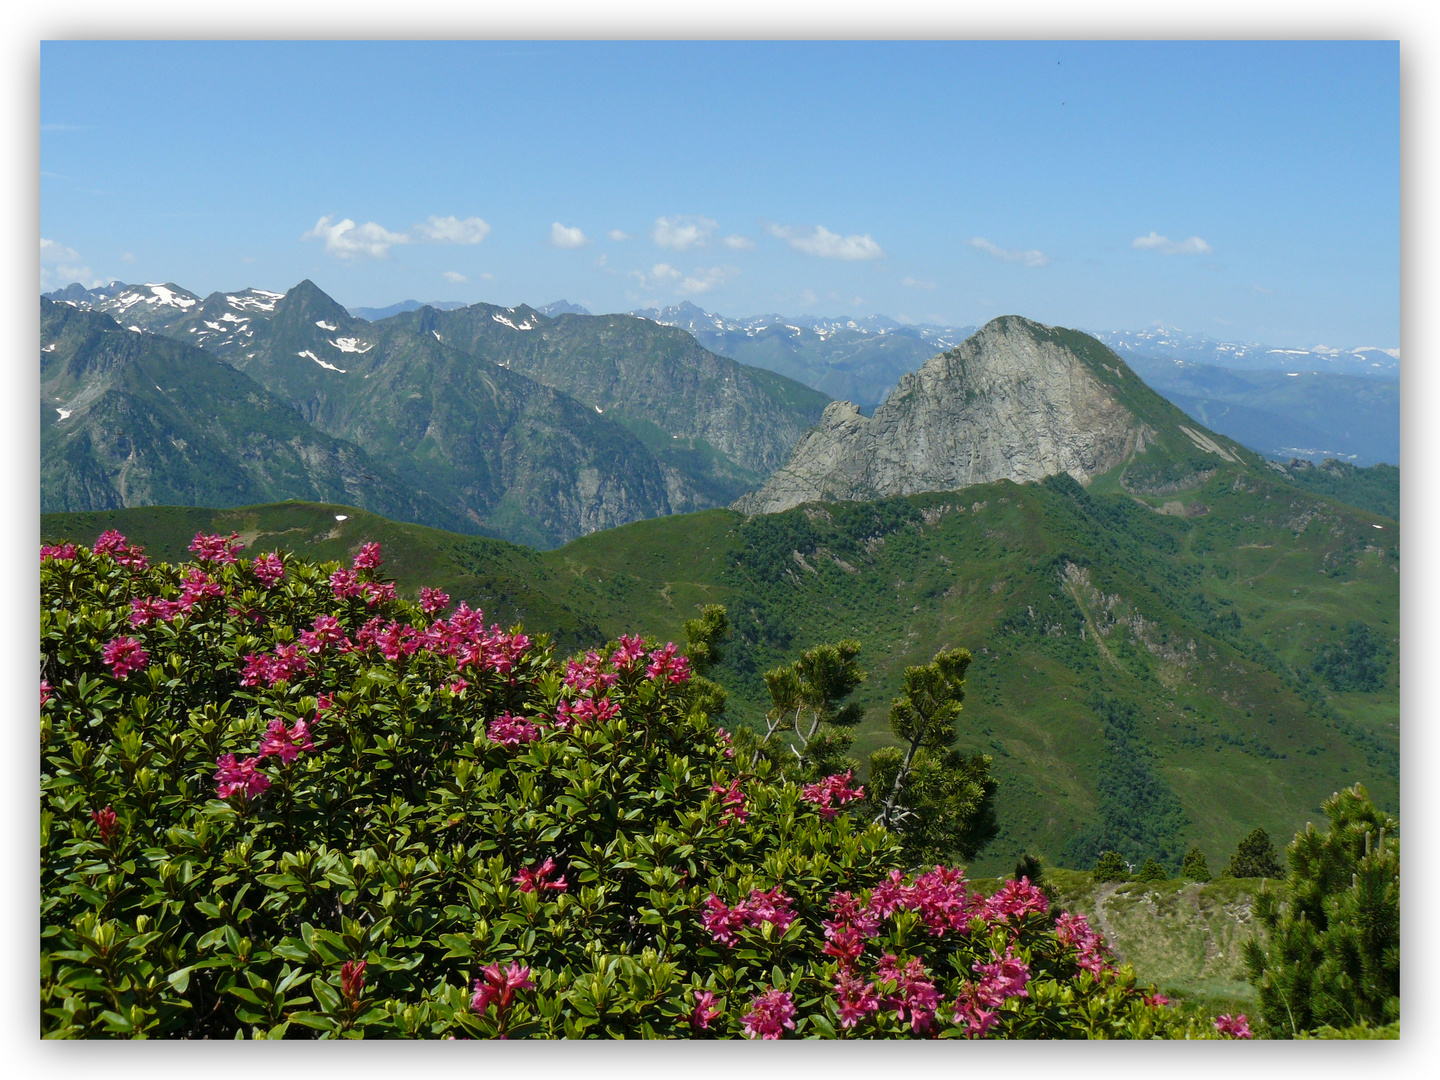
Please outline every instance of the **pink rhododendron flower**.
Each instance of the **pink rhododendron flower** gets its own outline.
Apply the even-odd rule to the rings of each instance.
[[[446,607],[450,600],[449,595],[438,588],[426,587],[420,587],[420,604],[422,611],[428,615],[432,615]]]
[[[223,799],[237,793],[242,793],[250,799],[263,793],[271,784],[270,778],[256,769],[259,758],[248,758],[237,763],[233,754],[226,754],[218,758],[215,779],[217,783],[217,796]]]
[[[333,595],[338,599],[347,599],[360,596],[363,592],[363,584],[358,581],[353,571],[341,568],[332,573],[329,580]]]
[[[130,624],[137,628],[147,626],[153,621],[169,622],[180,612],[179,602],[156,597],[140,597],[131,599],[131,613],[129,617]]]
[[[970,894],[966,889],[962,870],[937,865],[933,870],[916,878],[907,885],[899,871],[891,871],[887,879],[872,889],[869,907],[876,915],[883,918],[898,910],[909,910],[918,913],[933,936],[938,936],[949,930],[966,934],[970,922],[983,908],[983,900],[976,894]]]
[[[721,1011],[714,1003],[714,994],[709,991],[694,990],[696,1004],[688,1020],[693,1030],[707,1030],[711,1021],[718,1019],[721,1015]]]
[[[1165,995],[1158,994],[1143,996],[1142,999],[1147,1006],[1154,1007],[1160,1007],[1170,1005],[1170,1000]]]
[[[355,570],[364,570],[378,568],[382,562],[380,546],[378,542],[370,542],[363,545],[352,563]]]
[[[628,670],[645,657],[646,649],[643,638],[638,635],[627,637],[623,635],[619,639],[619,646],[612,652],[611,661],[617,669]]]
[[[967,983],[962,988],[953,1007],[954,1024],[966,1026],[967,1037],[971,1038],[984,1037],[995,1025],[999,1019],[999,1011],[994,1009],[984,1009],[978,998],[977,987],[973,984]]]
[[[702,922],[714,940],[732,947],[738,942],[738,930],[747,927],[760,929],[767,921],[783,934],[794,921],[793,899],[778,886],[768,891],[752,889],[747,899],[741,901],[733,907],[728,907],[713,892],[708,896]]]
[[[271,720],[257,752],[257,757],[278,756],[282,762],[288,764],[297,759],[299,750],[313,751],[314,747],[307,722],[303,719],[297,720],[293,728],[287,727],[283,719],[277,718]]]
[[[149,560],[143,553],[143,549],[138,546],[130,546],[116,550],[113,554],[115,561],[133,572],[141,572],[148,568]]]
[[[107,805],[103,810],[91,811],[91,817],[97,827],[102,843],[108,844],[117,831],[117,816],[111,806]]]
[[[127,544],[127,537],[115,530],[106,530],[97,539],[92,549],[95,555],[106,554],[111,554],[116,551],[125,548]]]
[[[58,545],[42,545],[40,551],[42,564],[47,559],[58,561],[73,561],[77,555],[77,546],[73,543],[68,542]]]
[[[148,653],[137,639],[127,636],[120,636],[107,643],[102,652],[103,662],[109,667],[116,678],[125,680],[131,672],[144,669],[148,663]]]
[[[1214,1026],[1219,1033],[1239,1039],[1249,1039],[1253,1037],[1252,1033],[1248,1025],[1248,1020],[1245,1014],[1232,1015],[1224,1014],[1214,1019]]]
[[[568,890],[568,884],[562,876],[552,881],[548,879],[557,869],[553,859],[548,857],[539,867],[532,869],[522,868],[512,880],[519,888],[521,892],[548,891],[564,892]]]
[[[852,771],[848,770],[843,774],[836,774],[827,777],[818,783],[807,785],[802,789],[802,798],[816,805],[825,819],[832,819],[837,815],[839,806],[863,797],[864,793],[863,785],[852,789],[849,785],[852,779]]]
[[[646,670],[646,677],[657,680],[663,678],[671,683],[683,682],[690,679],[689,662],[686,657],[675,655],[677,647],[672,641],[662,649],[649,653],[650,662]]]
[[[239,533],[232,532],[228,537],[217,534],[209,534],[197,533],[187,549],[203,562],[213,562],[224,565],[236,563],[236,553],[245,546],[239,539]]]
[[[794,1017],[795,1011],[791,994],[775,987],[756,996],[751,1002],[751,1011],[742,1018],[742,1030],[747,1038],[772,1040],[781,1038],[785,1029],[795,1030]]]
[[[734,751],[731,746],[732,742],[732,736],[723,728],[716,728],[716,734],[726,746],[724,753],[725,758],[734,758]]]
[[[396,590],[393,582],[365,582],[360,588],[360,593],[368,607],[382,601],[393,601],[396,597]]]
[[[902,969],[895,955],[887,953],[881,959],[876,969],[877,978],[884,982],[893,982],[897,984],[896,992],[886,996],[884,1004],[896,1010],[898,1019],[905,1022],[908,1012],[913,1032],[929,1029],[941,999],[920,958],[911,958]]]
[[[514,745],[536,741],[541,737],[540,729],[526,718],[513,716],[507,713],[499,716],[492,720],[487,727],[486,734],[491,741],[506,745]]]
[[[719,822],[722,826],[733,821],[743,823],[748,819],[745,796],[740,787],[741,780],[737,778],[727,787],[719,784],[712,785],[710,791],[720,795],[724,810]]]
[[[530,969],[511,962],[503,972],[498,964],[492,964],[483,970],[481,979],[477,979],[475,991],[471,1004],[474,1011],[481,1014],[485,1013],[493,1001],[497,1006],[497,1014],[503,1016],[510,1006],[514,993],[518,990],[533,988],[535,984],[530,977]]]
[[[1101,936],[1090,927],[1085,915],[1063,912],[1056,920],[1055,937],[1063,944],[1077,949],[1077,965],[1098,977],[1108,968],[1108,950]]]
[[[618,676],[615,672],[602,670],[603,659],[595,651],[590,650],[583,661],[571,660],[567,662],[564,685],[576,694],[608,690],[616,681]]]
[[[318,654],[330,645],[344,646],[350,644],[343,628],[334,616],[322,614],[316,617],[310,629],[301,632],[298,636],[300,646],[312,654]]]
[[[268,588],[274,586],[283,576],[285,572],[283,562],[278,552],[270,552],[255,557],[250,564],[250,569],[255,578]]]
[[[1014,956],[1012,946],[1003,958],[996,956],[991,964],[974,963],[971,969],[983,977],[977,987],[976,997],[981,1003],[997,1008],[1011,997],[1028,997],[1029,968],[1024,962]]]
[[[357,1003],[363,992],[365,979],[364,974],[368,962],[364,960],[348,960],[342,965],[341,974],[341,987],[343,996],[352,1007]]]
[[[843,969],[837,973],[835,990],[841,1027],[852,1028],[867,1016],[878,1010],[880,1004],[875,985],[852,975]]]
[[[205,600],[218,598],[224,596],[224,586],[209,577],[205,572],[198,569],[192,569],[182,574],[182,592],[178,602],[180,610],[188,612],[195,604]]]
[[[1031,883],[1027,877],[1023,877],[1018,881],[1009,881],[994,894],[986,900],[983,915],[989,921],[1004,921],[1011,918],[1020,919],[1031,913],[1043,914],[1049,911],[1049,900],[1039,888]]]
[[[40,679],[40,705],[42,709],[54,697],[53,688],[46,679]]]

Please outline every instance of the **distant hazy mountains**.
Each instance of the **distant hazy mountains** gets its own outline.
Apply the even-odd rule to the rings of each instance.
[[[1276,460],[1339,458],[1361,466],[1399,462],[1399,351],[1367,347],[1352,349],[1295,349],[1222,341],[1172,330],[1156,329],[1136,332],[1095,332],[1091,334],[1124,358],[1146,383],[1202,424]],[[901,324],[881,316],[847,320],[771,315],[736,320],[686,304],[634,313],[688,330],[710,351],[779,372],[842,400],[854,402],[866,416],[892,391],[901,377],[973,333],[975,328]]]
[[[955,345],[974,331],[974,327],[910,326],[882,316],[853,319],[822,319],[811,316],[793,317],[774,314],[736,319],[706,312],[686,301],[668,308],[639,310],[631,313],[688,331],[707,349],[745,363],[775,371],[819,390],[836,399],[852,401],[868,412],[895,387],[901,376],[918,368],[927,358]]]
[[[956,489],[1003,479],[1021,483],[1065,473],[1085,486],[1105,474],[1135,494],[1160,495],[1197,488],[1222,464],[1258,464],[1257,456],[1197,424],[1151,389],[1115,353],[1089,335],[1009,316],[994,320],[953,349],[935,356],[908,376],[870,418],[863,416],[851,402],[835,402],[760,490],[737,501],[733,508],[749,513],[774,513],[808,502],[874,499]]]
[[[542,547],[640,518],[724,504],[761,481],[820,414],[829,399],[802,384],[707,353],[685,333],[630,316],[563,316],[555,321],[532,310],[479,306],[454,313],[425,308],[374,322],[357,319],[307,280],[283,295],[254,289],[199,297],[175,285],[132,286],[60,301],[57,306],[99,319],[99,330],[122,337],[135,361],[211,371],[216,359],[236,382],[199,385],[179,415],[152,410],[153,439],[131,459],[120,436],[130,433],[125,417],[79,409],[101,390],[95,365],[80,365],[62,386],[45,374],[42,409],[67,410],[45,451],[42,506],[45,511],[193,501],[168,481],[167,432],[191,446],[180,427],[183,413],[202,429],[238,400],[283,403],[302,426],[285,435],[299,455],[302,430],[377,466],[370,473],[382,487],[393,476],[414,504],[407,511],[381,510],[380,494],[351,490],[348,501],[414,521],[496,535]],[[221,470],[202,502],[228,506],[257,501],[249,489]],[[272,483],[265,498],[314,498],[316,478]],[[77,484],[71,463],[87,457],[81,445],[114,447],[82,474],[108,479]],[[141,489],[126,480],[140,460],[156,481]],[[267,425],[255,423],[256,454],[275,441]]]

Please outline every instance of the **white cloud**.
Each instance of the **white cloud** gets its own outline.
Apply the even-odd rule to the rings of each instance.
[[[552,224],[550,242],[555,247],[565,249],[572,249],[581,247],[588,243],[588,239],[579,227],[566,227],[557,221]]]
[[[766,227],[772,235],[782,239],[801,252],[819,257],[850,261],[866,260],[884,257],[885,253],[877,242],[868,234],[843,236],[831,232],[823,226],[817,224],[812,231],[794,227],[772,224]]]
[[[412,232],[419,240],[434,243],[463,244],[472,245],[481,243],[491,232],[491,226],[479,217],[460,219],[454,216],[442,217],[432,215],[423,223],[414,226]]]
[[[93,288],[104,283],[85,262],[78,252],[64,245],[42,237],[40,241],[40,276],[42,289],[48,290],[61,287],[77,281],[87,288]]]
[[[1212,254],[1213,250],[1208,242],[1197,236],[1192,236],[1182,241],[1175,241],[1152,230],[1147,236],[1135,238],[1132,242],[1132,248],[1140,250],[1154,250],[1169,255],[1205,255]]]
[[[683,276],[681,271],[667,263],[659,263],[654,266],[650,273],[652,278],[657,281],[674,280]]]
[[[901,279],[900,284],[906,287],[925,289],[936,289],[936,283],[932,281],[927,281],[919,280],[908,276]]]
[[[814,304],[818,298],[816,294],[812,290],[806,289],[801,292],[800,297],[802,304],[809,305]]]
[[[1033,249],[1025,250],[1010,250],[1000,248],[981,236],[969,240],[970,245],[1003,261],[1019,263],[1025,266],[1034,268],[1046,266],[1050,261],[1050,257],[1041,251]]]
[[[748,237],[737,235],[729,235],[722,240],[726,247],[736,250],[742,250],[753,249],[756,243]]]
[[[123,263],[132,264],[136,261],[136,256],[130,252],[125,252],[119,257]]]
[[[387,257],[391,246],[410,243],[410,237],[405,234],[391,232],[373,221],[358,225],[351,219],[346,218],[334,224],[329,214],[320,218],[314,227],[302,235],[301,241],[317,239],[324,241],[326,252],[339,259],[346,260],[366,257],[379,259]]]
[[[711,231],[718,227],[718,223],[703,216],[678,215],[670,218],[658,217],[650,236],[657,246],[678,251],[684,251],[697,246],[702,247],[707,246]]]
[[[468,278],[464,275],[455,271],[445,271],[442,275],[445,280],[453,284],[463,284],[468,283]]]
[[[618,229],[610,229],[607,234],[608,238],[613,241],[620,242],[626,241],[630,239],[630,235]]]
[[[708,292],[722,283],[727,278],[738,272],[733,268],[713,267],[706,269],[698,269],[692,274],[685,277],[677,287],[677,291],[684,295],[697,295]]]

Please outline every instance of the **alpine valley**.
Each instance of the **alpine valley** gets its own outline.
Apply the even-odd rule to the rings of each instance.
[[[199,297],[168,284],[42,299],[42,538],[86,542],[115,527],[160,559],[180,561],[195,531],[238,533],[252,552],[280,547],[316,559],[349,559],[363,542],[379,541],[402,591],[429,584],[572,650],[632,631],[676,641],[704,604],[725,604],[732,631],[710,676],[729,691],[727,725],[757,725],[769,703],[763,673],[819,643],[856,638],[867,678],[857,692],[856,759],[892,741],[885,718],[908,667],[961,645],[974,653],[956,749],[993,757],[998,832],[975,861],[975,873],[1009,871],[1020,852],[1083,869],[1108,849],[1173,870],[1196,843],[1218,864],[1256,826],[1287,838],[1338,788],[1362,781],[1382,807],[1398,806],[1398,469],[1274,462],[1160,397],[1118,353],[1092,336],[1012,316],[944,341],[909,335],[904,370],[874,374],[871,413],[792,378],[716,354],[721,342],[643,317],[473,305],[446,311],[426,304],[366,322],[305,281],[283,295],[255,291]],[[1360,676],[1335,660],[1365,654]]]

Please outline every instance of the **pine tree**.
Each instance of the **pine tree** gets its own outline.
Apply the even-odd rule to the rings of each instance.
[[[1153,857],[1149,857],[1134,878],[1135,882],[1152,882],[1169,880],[1164,868]]]
[[[692,697],[692,707],[716,718],[725,711],[727,694],[724,688],[707,677],[722,658],[719,642],[730,633],[726,608],[721,605],[705,605],[698,619],[687,620],[682,627],[687,642],[686,655],[694,674],[689,684]]]
[[[1212,879],[1205,856],[1199,847],[1195,845],[1185,856],[1181,869],[1181,877],[1190,880],[1201,882],[1208,882]]]
[[[907,855],[919,862],[970,859],[997,833],[993,799],[997,786],[989,771],[992,758],[985,755],[964,756],[950,746],[956,738],[955,722],[963,707],[965,674],[973,658],[968,650],[961,648],[937,653],[928,665],[905,668],[902,695],[891,704],[889,726],[902,745],[875,750],[870,759],[870,798],[876,810],[875,820],[901,834]]]
[[[1095,882],[1124,882],[1130,880],[1129,866],[1119,852],[1107,851],[1100,856],[1095,865],[1093,873]]]
[[[1231,857],[1227,875],[1237,878],[1270,878],[1282,876],[1283,871],[1278,862],[1272,840],[1263,828],[1258,827],[1239,842],[1236,853]]]
[[[1399,821],[1377,809],[1362,786],[1358,784],[1333,795],[1323,806],[1331,824],[1324,834],[1309,823],[1287,848],[1289,868],[1284,892],[1272,891],[1268,883],[1256,897],[1254,912],[1266,934],[1250,939],[1243,947],[1248,979],[1259,991],[1262,1021],[1272,1036],[1290,1037],[1325,1027],[1342,1029],[1399,1022]]]
[[[779,666],[763,674],[773,705],[766,715],[767,730],[760,742],[763,753],[797,781],[810,782],[859,765],[845,756],[854,738],[850,731],[864,713],[857,703],[841,704],[867,677],[856,661],[862,644],[854,639],[831,644],[823,644],[806,651],[788,666]]]

